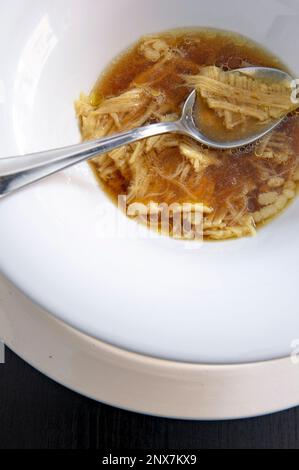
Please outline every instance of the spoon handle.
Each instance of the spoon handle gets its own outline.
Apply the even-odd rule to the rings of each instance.
[[[0,159],[0,198],[31,184],[65,169],[131,143],[151,137],[168,133],[179,133],[183,131],[179,122],[167,122],[154,124],[142,127],[105,138],[63,148],[26,155]]]

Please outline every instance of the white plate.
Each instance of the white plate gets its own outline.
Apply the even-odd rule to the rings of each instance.
[[[58,382],[77,392],[102,402],[132,411],[173,418],[211,420],[217,420],[250,417],[272,413],[298,405],[299,376],[298,371],[298,355],[293,361],[289,358],[274,361],[237,365],[207,365],[176,362],[146,357],[117,348],[83,334],[61,322],[26,298],[15,286],[0,275],[0,329],[2,340],[30,364]]]
[[[115,219],[125,220],[98,188],[87,166],[81,165],[0,202],[0,268],[22,291],[61,320],[86,333],[121,348],[152,356],[181,361],[208,363],[236,363],[285,357],[290,353],[292,343],[299,335],[299,319],[297,302],[299,250],[297,245],[299,229],[299,202],[290,207],[283,215],[252,239],[200,246],[188,251],[185,244],[163,238],[149,239],[146,229],[140,229],[144,236],[134,240],[136,226],[134,222],[127,223],[131,238],[109,235],[109,229],[115,227]],[[74,116],[73,102],[81,90],[88,91],[102,69],[119,51],[145,33],[181,26],[202,25],[238,31],[262,43],[282,57],[291,68],[299,73],[299,56],[296,45],[299,16],[298,1],[254,0],[247,2],[236,0],[116,0],[42,0],[11,0],[0,4],[0,54],[1,58],[0,155],[5,155],[42,149],[78,141],[79,135]]]

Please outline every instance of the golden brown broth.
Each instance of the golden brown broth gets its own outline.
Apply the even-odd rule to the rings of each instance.
[[[162,63],[154,64],[146,59],[140,52],[140,42],[116,59],[99,79],[92,93],[93,104],[98,105],[103,99],[118,95],[136,85],[150,84],[151,88],[164,93],[171,104],[171,109],[167,112],[180,113],[182,104],[191,91],[184,84],[183,74],[197,74],[202,66],[216,65],[228,70],[252,65],[259,66],[274,67],[286,70],[285,66],[275,57],[251,41],[237,35],[208,30],[182,30],[158,35],[165,40],[170,46],[181,53],[177,58]],[[161,189],[167,187],[172,195],[168,203],[177,202],[190,202],[190,193],[194,202],[202,202],[219,210],[225,201],[238,197],[245,185],[251,184],[257,188],[252,191],[246,210],[250,213],[260,210],[260,206],[257,199],[260,192],[268,190],[265,183],[260,177],[254,148],[238,152],[217,152],[223,164],[219,167],[213,166],[208,168],[200,179],[195,174],[188,179],[189,193],[183,188],[168,181],[167,175],[173,173],[183,158],[178,148],[168,148],[155,157],[157,161],[153,162],[159,170],[155,179],[151,184],[151,193],[162,194]],[[296,157],[299,153],[299,120],[293,115],[284,122],[281,131],[292,138],[292,144]],[[127,183],[119,173],[104,183],[105,189],[115,199],[121,194],[126,194],[128,188]],[[284,175],[287,180],[296,163],[291,159],[283,165],[274,165],[269,162],[274,175]],[[154,201],[160,203],[166,201],[162,195]],[[209,111],[204,109],[205,117],[209,120]],[[148,203],[152,198],[145,198],[141,202]],[[97,175],[96,165],[91,163]]]

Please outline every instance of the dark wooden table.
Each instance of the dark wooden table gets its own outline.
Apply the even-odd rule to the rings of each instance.
[[[155,449],[259,449],[299,449],[299,410],[295,409],[282,413],[257,419],[229,422],[193,422],[175,421],[134,414],[102,405],[80,396],[53,382],[26,364],[11,352],[6,349],[6,365],[0,365],[0,449],[97,449],[101,450],[132,449],[150,450]]]

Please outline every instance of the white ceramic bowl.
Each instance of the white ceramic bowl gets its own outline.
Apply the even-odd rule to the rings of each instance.
[[[60,319],[88,334],[122,348],[148,355],[182,361],[212,363],[238,363],[283,357],[289,355],[294,340],[299,337],[299,315],[297,303],[299,251],[298,246],[299,220],[299,202],[295,203],[278,219],[261,231],[256,238],[223,243],[206,244],[189,250],[185,244],[162,237],[150,238],[142,227],[137,240],[135,222],[127,222],[98,187],[86,164],[60,174],[2,201],[0,205],[0,269],[25,293]],[[1,64],[0,87],[0,156],[43,149],[78,142],[79,136],[72,103],[81,90],[88,91],[100,72],[113,57],[143,34],[183,26],[208,26],[237,31],[258,41],[279,55],[295,72],[299,74],[299,56],[296,45],[299,20],[299,5],[297,0],[252,0],[246,3],[235,0],[90,0],[11,0],[0,4],[0,50]],[[130,237],[113,234],[116,221],[128,230]]]

